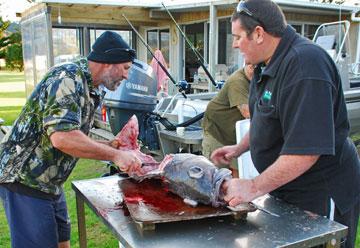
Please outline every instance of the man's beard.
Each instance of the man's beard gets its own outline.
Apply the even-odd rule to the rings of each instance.
[[[108,72],[103,75],[102,80],[103,82],[102,83],[108,90],[115,91],[120,84],[121,82],[121,80],[115,80],[109,75],[110,73],[109,74]]]

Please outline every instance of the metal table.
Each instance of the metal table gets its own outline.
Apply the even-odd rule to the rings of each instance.
[[[199,146],[199,150],[200,149],[203,137],[202,134],[202,130],[190,131],[186,131],[185,129],[184,135],[180,136],[175,132],[177,131],[160,130],[159,132],[161,147],[162,151],[164,155],[166,154],[175,153],[179,152],[179,147],[180,149],[182,145],[185,145],[188,150],[188,152],[194,152],[193,146]]]
[[[198,248],[221,247],[309,247],[327,242],[328,247],[339,247],[341,238],[345,237],[347,233],[347,227],[325,218],[302,210],[268,196],[261,197],[255,201],[256,204],[281,216],[276,217],[261,211],[249,213],[246,220],[236,220],[231,217],[223,217],[189,221],[157,224],[155,231],[141,232],[130,216],[127,216],[123,209],[119,208],[117,203],[122,200],[121,190],[118,185],[119,180],[127,180],[118,176],[76,181],[72,182],[72,187],[76,194],[77,212],[80,248],[87,247],[84,208],[84,201],[110,229],[124,247],[172,247],[189,248],[194,247]]]

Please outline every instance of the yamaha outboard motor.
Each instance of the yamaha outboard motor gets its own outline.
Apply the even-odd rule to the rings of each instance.
[[[107,92],[104,98],[104,103],[106,107],[110,125],[113,134],[116,135],[124,126],[132,115],[135,114],[139,121],[139,139],[152,150],[153,149],[159,149],[159,144],[155,127],[154,122],[149,119],[149,114],[154,110],[157,103],[156,93],[157,95],[157,82],[152,67],[143,62],[135,59],[131,68],[130,68],[128,80],[124,80],[117,89],[116,91],[107,91]]]

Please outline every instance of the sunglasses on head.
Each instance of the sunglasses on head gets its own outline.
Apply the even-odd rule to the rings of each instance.
[[[256,21],[264,28],[266,27],[264,26],[262,21],[253,14],[254,13],[250,11],[246,6],[246,5],[245,1],[240,1],[237,6],[236,8],[236,12],[239,13],[243,13],[252,18]]]

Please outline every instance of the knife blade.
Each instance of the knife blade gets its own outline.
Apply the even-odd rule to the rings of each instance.
[[[279,217],[281,216],[268,210],[252,202],[249,203],[251,204],[259,210],[263,212],[273,216],[275,217]]]

